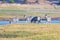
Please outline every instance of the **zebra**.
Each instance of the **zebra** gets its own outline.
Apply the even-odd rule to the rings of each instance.
[[[47,15],[45,15],[45,16],[47,23],[50,23],[51,21],[51,17]]]
[[[9,22],[10,24],[14,23],[18,23],[19,19],[18,17],[15,17],[9,20]]]
[[[32,17],[33,16],[24,16],[26,23],[31,21]]]

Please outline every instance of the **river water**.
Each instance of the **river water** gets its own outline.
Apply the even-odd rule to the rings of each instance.
[[[16,22],[18,23],[12,22],[12,24],[26,24],[31,22],[21,21]],[[0,25],[6,25],[10,24],[9,21],[0,21]],[[60,20],[53,20],[49,23],[54,24],[60,24]],[[48,22],[45,20],[41,20],[41,24],[44,24]]]

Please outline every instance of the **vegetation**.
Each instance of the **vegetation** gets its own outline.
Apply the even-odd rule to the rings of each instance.
[[[2,33],[4,34],[0,33],[0,38],[11,38],[22,37],[27,37],[32,35],[34,34],[29,32],[23,31],[17,31],[15,32],[4,32]]]
[[[60,40],[60,30],[59,32],[60,28],[59,26],[60,26],[59,24],[19,24],[21,25],[17,24],[13,24],[11,25],[5,25],[0,27],[0,39],[4,40],[4,38],[7,40],[18,40],[16,39],[23,40]]]
[[[3,3],[6,3],[6,0],[3,0]]]
[[[14,0],[10,0],[11,4],[12,3],[16,2]]]
[[[52,17],[60,17],[60,12],[59,14],[60,11],[58,10],[49,10],[45,12],[39,12],[41,11],[37,12],[35,11],[31,12],[33,11],[28,12],[30,11],[22,7],[20,8],[13,6],[12,7],[6,8],[1,8],[0,11],[0,16],[5,17],[6,17],[9,16],[7,17],[12,16],[10,17],[15,16],[20,16],[24,15],[31,16],[40,16],[44,17],[45,15],[46,14],[47,14]],[[34,10],[34,8],[29,9],[32,10]],[[11,8],[14,7],[16,8]],[[49,12],[50,12],[50,13],[49,14]],[[8,16],[6,16],[6,15],[7,15]]]

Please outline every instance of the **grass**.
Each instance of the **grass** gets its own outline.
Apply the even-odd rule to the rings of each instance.
[[[0,27],[0,39],[3,40],[19,40],[17,39],[22,40],[60,40],[60,26],[59,28],[60,25],[58,24],[15,24],[17,25],[13,24],[11,25],[5,25]]]
[[[56,17],[60,17],[60,13],[47,13],[35,12],[29,12],[22,10],[17,11],[19,10],[14,11],[16,10],[8,10],[10,11],[3,10],[5,11],[0,10],[0,17],[7,18],[13,17],[16,16],[20,17],[24,15],[29,16],[38,16],[45,17],[45,14],[47,14],[53,18]]]
[[[2,33],[4,34],[0,33],[0,38],[11,38],[22,37],[27,37],[32,35],[34,34],[29,32],[23,31],[17,31],[15,32],[4,32]]]
[[[0,26],[0,40],[60,40],[60,24],[13,24],[9,25],[6,25]],[[4,7],[0,7],[1,8],[0,11],[0,17],[7,18],[17,16],[21,17],[21,15],[25,15],[29,16],[27,15],[34,16],[40,16],[44,17],[44,16],[46,13],[38,12],[32,12],[28,11],[27,13],[26,7],[18,7],[16,8],[15,6],[9,7],[11,6],[7,7],[8,6]],[[60,13],[47,13],[47,14],[52,17],[60,17]],[[33,8],[29,8],[31,9],[35,9],[35,7]],[[26,10],[21,10],[24,9]],[[53,10],[55,10],[54,8]],[[37,6],[37,8],[38,8],[38,7]],[[51,9],[50,8],[50,10],[51,10]]]
[[[6,17],[18,16],[24,15],[31,16],[43,16],[43,18],[45,14],[47,14],[52,17],[60,17],[60,10],[58,9],[46,9],[47,11],[40,12],[42,11],[36,12],[37,9],[39,9],[41,8],[37,6],[35,7],[27,6],[29,7],[25,6],[27,7],[21,6],[9,6],[3,7],[5,6],[1,7],[0,8],[0,17],[4,17],[8,18]]]

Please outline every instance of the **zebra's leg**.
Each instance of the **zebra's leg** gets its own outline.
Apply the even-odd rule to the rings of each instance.
[[[11,24],[11,21],[9,21],[9,24]]]
[[[12,21],[9,21],[9,24],[12,24]]]
[[[38,24],[41,23],[41,20],[38,20]]]
[[[39,23],[41,23],[41,20],[39,20]]]
[[[36,21],[34,20],[32,20],[31,23],[36,23]]]

